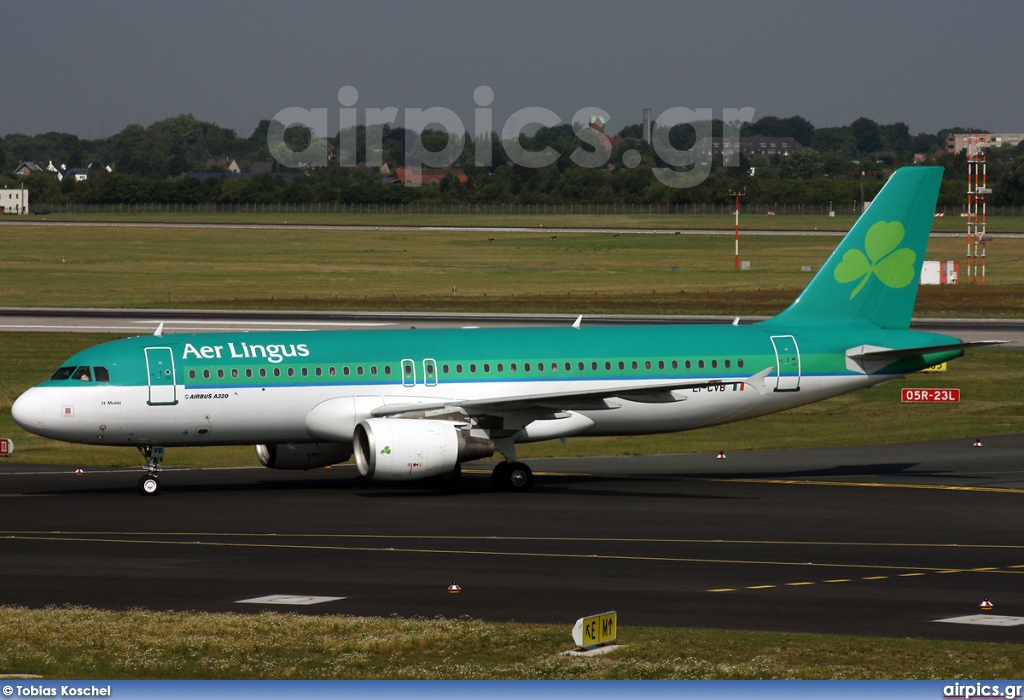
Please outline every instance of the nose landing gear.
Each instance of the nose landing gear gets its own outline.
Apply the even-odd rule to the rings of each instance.
[[[164,448],[161,446],[139,446],[139,451],[147,461],[147,474],[141,477],[137,485],[141,495],[146,496],[153,496],[158,494],[161,489],[158,473],[160,470],[160,463],[164,456]]]

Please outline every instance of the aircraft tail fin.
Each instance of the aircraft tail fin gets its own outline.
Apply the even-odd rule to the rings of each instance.
[[[905,167],[896,171],[794,303],[780,314],[766,322],[793,325],[849,324],[866,321],[884,328],[897,329],[909,328],[943,172],[942,167]]]

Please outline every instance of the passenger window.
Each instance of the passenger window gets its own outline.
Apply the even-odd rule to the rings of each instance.
[[[189,370],[188,375],[189,379],[192,380],[196,379],[196,371],[194,370]]]
[[[260,368],[259,371],[259,375],[262,379],[267,377],[267,372],[266,368]]]
[[[273,369],[273,373],[275,377],[279,377],[281,376],[281,372],[280,368],[275,368]]]
[[[497,372],[500,373],[504,371],[504,367],[503,363],[498,363],[497,366]]]
[[[210,370],[208,369],[204,369],[203,372],[203,378],[208,380],[211,376]]]
[[[469,367],[470,367],[470,372],[472,373],[476,373],[477,371],[477,366],[475,363],[471,363]]]
[[[660,370],[664,370],[665,368],[665,363],[663,360],[659,360],[658,363],[658,369]]]
[[[390,365],[385,365],[384,368],[384,374],[386,375],[390,375],[391,373],[391,369]]]
[[[362,366],[357,366],[356,371],[357,371],[357,375],[361,376],[364,374],[364,370]]]
[[[605,370],[608,371],[612,369],[612,364],[610,361],[606,361],[605,364]]]
[[[692,368],[692,364],[690,360],[686,360],[685,363],[685,368],[689,370],[690,369]]]
[[[232,378],[237,378],[239,377],[239,373],[238,369],[233,369],[232,368],[231,373]]]
[[[253,371],[250,367],[245,370],[245,375],[248,379],[253,377]]]
[[[513,373],[517,372],[517,364],[515,363],[511,363],[510,365],[510,369]]]
[[[490,367],[489,363],[484,363],[483,366],[483,370],[486,374],[490,372]]]
[[[442,372],[446,375],[450,373],[450,368],[448,364],[443,364],[442,367]]]
[[[302,376],[304,377],[308,377],[308,368],[304,367],[302,367],[300,371]]]
[[[742,368],[744,367],[744,363],[743,359],[739,359],[738,358],[737,363],[738,368]]]
[[[711,367],[717,369],[718,365],[718,361],[716,360],[712,360],[711,363]]]
[[[564,368],[566,372],[571,371],[571,368],[572,366],[570,362],[565,362],[564,364]]]
[[[376,366],[370,366],[370,374],[376,376],[378,372],[378,370]]]
[[[110,382],[109,374],[108,370],[104,367],[94,367],[94,375],[97,382]]]
[[[554,372],[558,371],[558,366],[557,362],[552,362],[551,365],[551,371]]]
[[[530,372],[531,370],[531,364],[527,362],[528,363],[524,363],[524,371],[526,372]]]
[[[322,376],[322,368],[318,366],[314,370],[314,375],[318,377]]]
[[[218,368],[217,373],[218,378],[223,379],[225,375],[224,371],[223,369],[219,369]]]
[[[343,375],[347,377],[348,376],[350,375],[350,369],[348,366],[344,366],[342,370]]]
[[[724,367],[728,369],[729,368],[731,367],[731,361],[728,359],[727,358],[724,362]]]
[[[295,374],[295,372],[294,368],[290,367],[288,368],[287,369],[287,375],[292,378]]]
[[[335,367],[331,366],[330,365],[328,372],[330,377],[331,376],[336,376],[337,372]]]
[[[585,369],[585,363],[581,361],[582,362],[578,362],[578,367],[579,371],[584,371]]]
[[[52,375],[50,379],[54,381],[61,381],[66,380],[70,378],[74,372],[75,367],[70,366],[66,367],[61,367]]]
[[[592,371],[597,371],[599,366],[597,362],[593,361],[591,364],[591,367]]]
[[[678,363],[676,360],[672,360],[671,363],[671,368],[674,370],[678,369]]]
[[[459,364],[456,364],[456,372],[460,374],[463,373],[463,366],[461,363],[457,363]]]
[[[703,369],[705,366],[705,361],[703,360],[699,360],[698,363],[698,368]]]
[[[620,370],[624,370],[625,368],[625,364],[623,361],[619,361],[618,364],[618,369]]]
[[[537,362],[537,371],[542,372],[544,371],[544,364],[543,362],[539,362],[538,364]]]

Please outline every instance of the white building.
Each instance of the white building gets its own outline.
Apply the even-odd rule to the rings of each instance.
[[[2,206],[4,214],[27,214],[29,211],[29,201],[28,190],[22,189],[11,190],[6,187],[0,191],[0,206]]]

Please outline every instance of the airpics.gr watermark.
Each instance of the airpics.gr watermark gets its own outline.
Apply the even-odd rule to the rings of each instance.
[[[984,683],[980,682],[970,683],[957,682],[943,687],[943,698],[957,698],[961,699],[984,698],[1014,700],[1021,698],[1022,684],[1009,684],[1003,685],[995,683]]]
[[[670,167],[652,167],[653,174],[664,185],[676,188],[694,187],[704,182],[711,170],[710,155],[712,108],[671,107],[656,117],[651,135],[651,145],[660,159]],[[406,182],[407,186],[419,186],[422,167],[445,168],[457,162],[467,144],[465,123],[455,112],[445,107],[436,106],[428,108],[405,108],[402,112],[406,143],[406,166],[414,177]],[[269,152],[281,165],[294,168],[327,166],[329,145],[324,137],[328,133],[329,109],[288,107],[275,114],[266,135]],[[539,151],[526,150],[519,142],[519,136],[527,126],[554,127],[564,122],[553,110],[535,106],[516,110],[505,122],[500,131],[501,145],[511,162],[526,168],[543,168],[555,162],[563,155],[549,146]],[[584,107],[575,113],[570,122],[577,138],[583,143],[568,156],[577,166],[588,168],[600,168],[608,164],[612,154],[612,142],[604,133],[589,126],[594,116],[606,122],[612,117],[599,107]],[[352,167],[359,161],[356,135],[358,91],[354,86],[344,86],[338,92],[338,165]],[[474,90],[475,166],[491,167],[494,90],[483,84]],[[383,165],[383,125],[396,123],[399,113],[398,107],[375,108],[369,107],[363,109],[366,128],[364,163],[374,168]],[[739,139],[741,123],[754,121],[754,107],[722,109],[723,142]],[[670,142],[669,133],[676,126],[690,126],[695,132],[694,145],[689,149],[677,149]],[[298,126],[307,128],[312,136],[304,150],[292,150],[285,142],[285,130]],[[422,140],[422,132],[429,127],[447,135],[446,147],[435,151],[428,150]],[[622,165],[630,169],[641,165],[641,154],[635,148],[622,152]],[[739,166],[739,151],[733,150],[723,153],[723,167]]]

